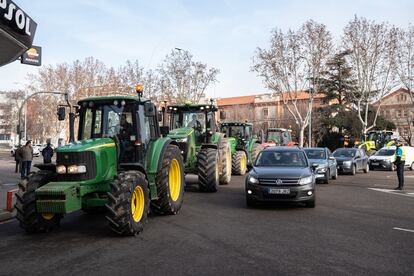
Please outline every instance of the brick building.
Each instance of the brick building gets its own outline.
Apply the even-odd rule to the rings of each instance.
[[[402,138],[413,145],[414,141],[413,137],[414,129],[413,123],[414,121],[414,105],[407,89],[400,88],[386,95],[382,100],[379,114],[385,118],[393,122],[396,126]],[[373,105],[378,105],[378,102]]]

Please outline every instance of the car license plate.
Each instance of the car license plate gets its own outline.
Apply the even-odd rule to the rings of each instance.
[[[373,166],[378,166],[380,164],[378,162],[374,162],[370,164]]]
[[[290,194],[290,189],[284,189],[270,188],[269,190],[269,194]]]

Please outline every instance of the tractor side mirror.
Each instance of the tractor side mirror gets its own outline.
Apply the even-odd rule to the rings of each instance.
[[[152,117],[156,116],[156,109],[154,104],[150,102],[145,102],[144,106],[145,114],[146,117]]]
[[[166,136],[169,132],[169,127],[167,126],[161,126],[160,128],[160,132],[162,136]]]
[[[226,112],[224,111],[220,111],[220,115],[218,116],[220,116],[220,120],[225,120],[226,118]]]
[[[65,107],[58,107],[57,112],[59,122],[60,121],[64,121],[65,119]]]

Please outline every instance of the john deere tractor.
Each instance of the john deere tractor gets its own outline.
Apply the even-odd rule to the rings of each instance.
[[[207,104],[186,104],[171,105],[167,107],[166,111],[169,115],[169,120],[170,124],[168,137],[172,139],[178,144],[184,159],[186,173],[198,174],[198,181],[200,190],[204,192],[217,192],[217,184],[228,184],[231,179],[231,152],[229,143],[222,133],[217,132],[215,114],[218,109],[213,103]]]
[[[395,139],[399,139],[399,133],[395,131],[377,130],[375,131],[370,131],[366,136],[365,142],[359,145],[359,148],[364,148],[368,154],[368,155],[372,155],[373,154],[378,150],[386,146],[390,146],[394,145],[395,141]]]
[[[291,131],[290,129],[280,128],[268,128],[266,132],[266,135],[263,135],[263,142],[262,147],[271,146],[293,146],[298,143],[296,143],[292,141]]]
[[[247,166],[252,166],[254,161],[259,153],[261,149],[260,143],[257,137],[253,133],[253,125],[249,123],[233,122],[228,122],[220,124],[221,132],[226,134],[231,146],[232,158],[232,170],[233,174],[244,175],[247,169]]]
[[[64,215],[80,210],[91,212],[101,209],[106,210],[106,218],[112,230],[121,235],[135,235],[142,231],[147,220],[147,215],[150,209],[156,214],[176,214],[182,206],[184,190],[184,167],[181,152],[176,142],[167,137],[161,139],[156,109],[153,103],[141,98],[142,90],[138,87],[139,97],[127,96],[93,97],[79,101],[77,111],[79,119],[78,141],[70,143],[57,149],[56,164],[38,166],[40,170],[30,175],[19,184],[16,207],[19,224],[28,232],[50,231],[57,226]],[[75,113],[70,112],[70,128],[73,132]],[[64,119],[65,109],[61,106],[58,111],[59,119]]]

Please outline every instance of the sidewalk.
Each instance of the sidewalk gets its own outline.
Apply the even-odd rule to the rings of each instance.
[[[14,159],[6,154],[0,154],[0,222],[6,220],[13,218],[15,215],[14,205],[15,203],[15,197],[14,195],[17,191],[19,179],[20,175],[14,172],[15,166]]]

